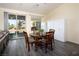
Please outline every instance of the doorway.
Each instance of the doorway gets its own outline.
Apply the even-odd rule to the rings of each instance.
[[[18,38],[23,37],[23,33],[22,33],[25,29],[25,16],[21,15],[8,14],[8,29],[10,33],[12,39],[13,38]]]

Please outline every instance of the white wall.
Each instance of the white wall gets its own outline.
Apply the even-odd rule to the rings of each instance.
[[[4,30],[8,30],[8,13],[6,12],[4,12]]]
[[[64,19],[54,19],[56,20],[52,20],[48,21],[48,30],[51,29],[55,29],[55,39],[63,42],[65,41],[64,38]]]
[[[57,19],[61,20],[59,19],[64,19],[65,20],[64,23],[64,30],[65,28],[64,33],[64,40],[67,41],[73,42],[79,44],[79,4],[75,4],[69,3],[71,4],[64,4],[60,6],[46,16],[46,18],[49,22],[49,20],[55,21],[53,20]],[[58,22],[57,21],[57,23],[58,23]],[[61,40],[61,39],[60,38],[60,40]]]
[[[1,9],[0,12],[0,30],[4,30],[4,13]]]

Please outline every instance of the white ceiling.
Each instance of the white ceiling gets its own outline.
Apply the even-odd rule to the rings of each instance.
[[[22,11],[35,13],[44,15],[47,14],[53,10],[60,5],[62,4],[60,3],[0,3],[0,7],[4,8],[15,9],[13,10],[18,10]]]

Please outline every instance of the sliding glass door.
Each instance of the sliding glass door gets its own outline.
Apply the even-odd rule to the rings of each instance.
[[[16,38],[16,23],[17,25],[16,20],[16,15],[10,14],[8,16],[8,29],[12,38]]]
[[[8,29],[13,38],[22,37],[23,36],[23,32],[22,34],[23,30],[25,30],[25,16],[19,15],[9,14],[8,17]]]
[[[22,37],[23,36],[23,32],[25,29],[25,16],[17,15],[17,35],[18,37]]]

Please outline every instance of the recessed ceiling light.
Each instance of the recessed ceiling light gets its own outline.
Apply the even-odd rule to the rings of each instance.
[[[39,4],[36,4],[36,6],[39,6]]]
[[[33,6],[38,7],[39,7],[39,4],[36,4]]]

